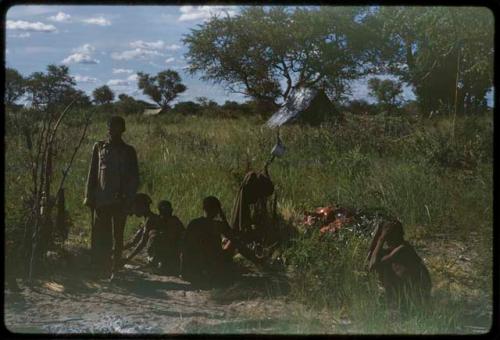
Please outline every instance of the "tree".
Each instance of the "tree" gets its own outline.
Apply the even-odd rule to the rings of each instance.
[[[92,94],[94,99],[94,102],[99,105],[107,104],[111,103],[114,99],[114,94],[112,90],[106,85],[101,86],[95,89],[94,90]]]
[[[49,109],[55,106],[63,104],[64,98],[68,98],[69,92],[77,90],[74,87],[76,84],[73,78],[69,75],[69,68],[66,66],[49,65],[47,68],[47,73],[37,72],[32,73],[28,78],[26,82],[27,86],[26,89],[31,101],[32,106],[39,108],[44,107]]]
[[[118,95],[119,102],[120,101],[129,101],[134,100],[134,98],[126,94],[122,93]]]
[[[24,78],[16,69],[10,68],[6,68],[5,75],[5,105],[8,107],[15,105],[18,100],[22,98],[26,91],[25,84],[26,86],[26,82]]]
[[[471,113],[483,110],[485,106],[485,95],[492,86],[493,68],[493,36],[494,28],[493,15],[487,8],[475,7],[403,7],[380,7],[368,22],[381,33],[380,56],[380,64],[388,72],[399,76],[414,87],[420,108],[428,112],[439,110],[454,111]]]
[[[91,99],[90,98],[84,91],[72,88],[70,88],[65,92],[65,96],[61,99],[61,104],[64,105],[69,105],[73,100],[74,102],[73,106],[83,108],[88,107],[92,105]]]
[[[373,97],[377,98],[378,102],[383,106],[381,107],[390,111],[396,107],[399,103],[402,91],[402,83],[390,79],[370,78],[368,81],[368,87]]]
[[[186,57],[189,62],[189,73],[202,73],[202,79],[220,84],[233,93],[241,93],[259,101],[276,103],[280,99],[285,100],[294,88],[320,86],[325,88],[333,98],[339,99],[347,92],[349,81],[358,77],[363,71],[363,59],[371,48],[370,42],[363,33],[362,15],[367,9],[363,7],[326,7],[319,9],[310,9],[300,8],[293,10],[277,6],[270,9],[259,7],[249,7],[242,10],[240,15],[229,17],[213,17],[186,35],[183,41],[188,47]]]
[[[144,94],[148,96],[155,102],[164,109],[168,109],[170,108],[169,104],[181,93],[187,89],[178,73],[175,71],[169,69],[158,73],[155,77],[141,72],[137,73],[138,77],[138,87],[142,90]]]
[[[118,112],[122,114],[136,114],[141,113],[144,111],[145,105],[138,101],[133,98],[133,97],[123,93],[118,96],[119,101],[115,103]]]

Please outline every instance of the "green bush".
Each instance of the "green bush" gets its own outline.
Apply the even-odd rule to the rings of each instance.
[[[369,239],[352,231],[348,228],[343,228],[333,234],[320,234],[317,229],[309,235],[303,235],[294,240],[285,253],[286,263],[290,269],[293,280],[292,291],[297,297],[312,304],[317,307],[331,307],[352,304],[352,299],[361,291],[369,293],[377,290],[373,278],[369,276],[364,265],[364,259],[368,251]]]

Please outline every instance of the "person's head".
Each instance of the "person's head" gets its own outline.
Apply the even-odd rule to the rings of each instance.
[[[389,223],[388,228],[389,226],[389,229],[386,238],[387,245],[390,247],[394,247],[398,246],[403,243],[404,239],[404,232],[403,227],[400,221],[395,220],[387,223]]]
[[[221,204],[219,200],[215,197],[213,196],[209,196],[203,199],[203,209],[207,218],[213,218],[217,216],[221,209]]]
[[[125,130],[125,121],[122,117],[118,116],[112,116],[108,121],[107,125],[108,127],[108,132],[109,136],[113,139],[117,138],[121,138],[121,136]]]
[[[137,193],[135,196],[133,206],[133,211],[136,216],[143,217],[147,215],[150,211],[150,205],[152,202],[151,198],[146,194],[144,193]]]
[[[166,217],[172,216],[173,210],[172,206],[170,202],[165,200],[163,200],[158,203],[158,210],[160,215],[163,216],[168,216]]]

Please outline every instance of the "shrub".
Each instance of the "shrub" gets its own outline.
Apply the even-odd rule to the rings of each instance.
[[[352,303],[352,299],[361,291],[371,290],[375,289],[374,280],[369,277],[363,263],[369,247],[369,240],[348,228],[342,228],[334,234],[328,235],[322,235],[316,230],[309,235],[302,235],[294,240],[283,256],[290,270],[293,279],[292,294],[303,300],[317,307],[336,306]]]

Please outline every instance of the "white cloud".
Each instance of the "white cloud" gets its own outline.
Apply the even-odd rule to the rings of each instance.
[[[129,76],[125,79],[112,79],[108,80],[107,85],[111,87],[122,87],[136,88],[136,84],[138,77],[139,76],[135,73]]]
[[[127,81],[133,81],[131,82],[137,81],[138,77],[138,75],[137,74],[134,74],[130,75],[127,79]]]
[[[73,50],[74,53],[69,56],[62,61],[63,64],[70,64],[74,63],[85,64],[98,64],[99,60],[95,59],[90,55],[95,51],[95,47],[89,44],[85,44]]]
[[[167,64],[172,62],[176,59],[172,57],[168,58],[165,60],[166,65]]]
[[[189,6],[181,6],[179,10],[180,10],[181,14],[177,21],[206,20],[213,16],[217,16],[222,14],[232,16],[236,14],[236,6],[193,6],[187,5]]]
[[[154,56],[160,56],[164,54],[154,50],[150,50],[139,48],[137,48],[133,50],[128,50],[121,52],[115,52],[111,54],[111,58],[115,60],[123,60],[144,59],[148,59]]]
[[[155,42],[147,42],[140,40],[132,42],[131,41],[130,45],[132,48],[151,49],[162,49],[165,45],[165,43],[161,40],[159,40]]]
[[[110,79],[107,83],[108,86],[117,87],[125,87],[130,85],[128,80],[122,79]]]
[[[117,69],[113,68],[112,71],[113,74],[117,74],[124,73],[129,74],[133,73],[133,70],[131,69],[120,69],[122,68]]]
[[[89,44],[85,44],[73,50],[75,52],[79,52],[89,54],[95,51],[95,47]]]
[[[10,30],[30,31],[33,32],[55,32],[57,31],[55,26],[49,24],[45,24],[41,22],[31,22],[19,20],[17,21],[7,20],[6,24],[6,28]]]
[[[99,17],[89,18],[81,20],[84,22],[84,23],[97,25],[102,26],[109,26],[111,25],[111,21],[108,20],[101,16]]]
[[[56,15],[48,17],[48,21],[49,20],[56,22],[70,22],[71,17],[72,16],[63,12],[58,12]]]
[[[76,82],[85,83],[96,83],[98,79],[93,77],[88,76],[76,75],[73,77]]]
[[[171,44],[173,45],[169,45],[165,47],[168,50],[177,50],[181,48],[182,47],[176,44]]]
[[[82,64],[98,64],[100,60],[94,59],[89,55],[82,53],[75,53],[62,60],[62,63],[65,64],[79,63]]]

